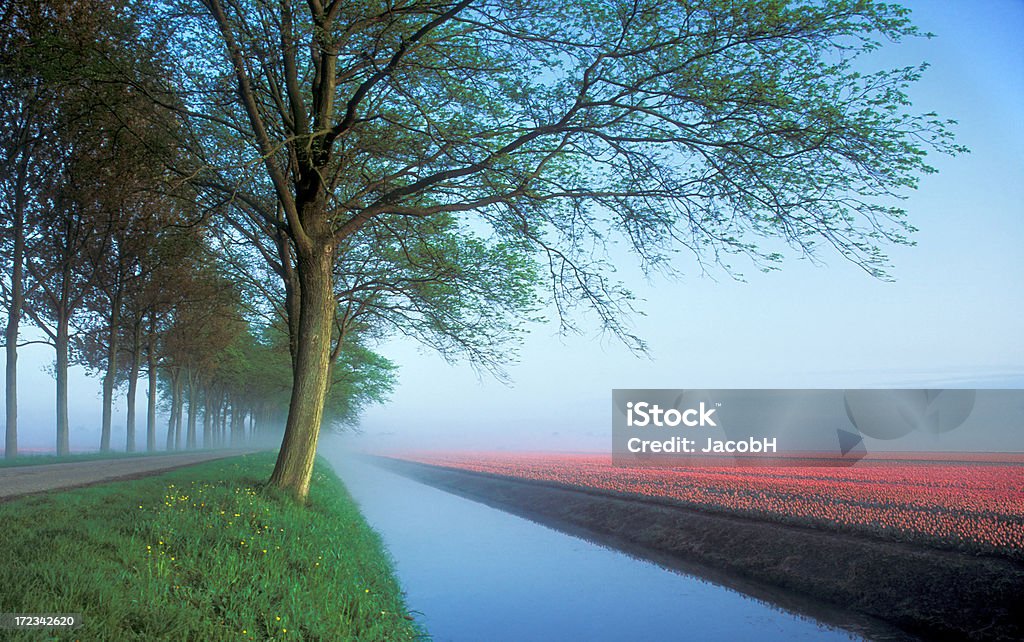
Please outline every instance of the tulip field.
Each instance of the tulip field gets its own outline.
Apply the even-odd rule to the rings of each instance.
[[[610,456],[571,454],[417,453],[403,454],[400,458],[443,467],[560,484],[619,495],[653,498],[703,510],[732,513],[780,522],[883,537],[975,552],[996,553],[1024,559],[1024,460],[1017,456],[936,461],[919,457],[871,458],[851,467],[683,467],[614,467]]]

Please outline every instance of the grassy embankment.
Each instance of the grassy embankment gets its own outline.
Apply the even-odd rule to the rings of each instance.
[[[299,507],[261,487],[273,467],[273,455],[261,453],[190,466],[157,476],[35,496],[0,504],[0,547],[6,561],[0,567],[0,613],[79,613],[83,625],[73,630],[48,629],[55,639],[110,640],[287,640],[411,640],[421,634],[407,613],[387,556],[377,535],[368,527],[339,480],[321,460],[317,462],[307,508]],[[38,631],[31,631],[23,639],[41,639]]]

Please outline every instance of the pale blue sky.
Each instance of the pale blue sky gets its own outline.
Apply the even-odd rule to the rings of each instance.
[[[362,423],[364,434],[351,440],[364,446],[609,450],[612,388],[850,387],[944,385],[1024,387],[1024,130],[1024,42],[1024,2],[1017,0],[937,0],[908,2],[916,24],[938,36],[886,47],[878,56],[888,67],[929,61],[933,66],[910,94],[918,108],[959,120],[958,140],[973,152],[953,159],[933,158],[941,173],[926,178],[905,205],[917,232],[917,247],[891,249],[893,283],[878,281],[834,255],[822,254],[823,266],[793,259],[771,275],[744,268],[746,282],[734,282],[724,272],[700,278],[695,266],[681,263],[682,279],[645,281],[636,267],[623,265],[618,272],[639,297],[647,316],[634,319],[635,331],[650,344],[650,358],[637,358],[614,340],[600,335],[593,320],[583,317],[583,336],[558,337],[556,324],[534,327],[523,347],[520,363],[508,369],[514,383],[509,388],[463,364],[454,366],[402,339],[383,344],[380,351],[400,365],[399,384],[389,404],[368,410]],[[41,369],[53,360],[50,348],[26,347],[21,358],[21,444],[26,448],[53,448],[53,379]],[[94,449],[99,443],[99,382],[76,372],[71,385],[71,442],[74,449]],[[122,399],[114,430],[114,447],[124,447]]]
[[[364,435],[353,441],[368,446],[607,450],[610,446],[610,395],[613,388],[855,387],[941,385],[1024,387],[1024,118],[1019,110],[1024,103],[1024,2],[1013,0],[907,2],[920,29],[937,34],[934,39],[914,39],[886,47],[874,56],[888,67],[930,62],[932,67],[910,93],[918,108],[958,120],[958,139],[973,152],[956,158],[933,157],[940,174],[924,178],[905,206],[918,229],[916,247],[891,249],[893,283],[877,281],[835,255],[821,254],[823,265],[793,259],[771,275],[745,269],[746,282],[735,282],[723,273],[702,279],[693,265],[681,264],[683,279],[646,281],[633,266],[621,266],[619,273],[641,299],[646,316],[635,319],[635,331],[649,343],[650,359],[637,359],[619,344],[595,331],[581,336],[557,337],[555,325],[536,327],[527,339],[520,364],[511,368],[512,388],[476,375],[468,365],[454,366],[404,340],[384,345],[384,354],[401,364],[400,383],[390,404],[365,413]]]

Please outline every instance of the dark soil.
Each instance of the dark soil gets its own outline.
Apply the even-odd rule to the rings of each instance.
[[[974,555],[742,517],[708,513],[699,510],[549,483],[451,469],[376,457],[375,463],[425,483],[674,568],[698,575],[780,606],[876,639],[983,640],[1024,640],[1024,563],[996,556]]]

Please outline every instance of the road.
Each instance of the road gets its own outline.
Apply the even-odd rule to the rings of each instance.
[[[77,487],[121,479],[135,478],[159,472],[208,461],[245,454],[253,450],[234,449],[221,451],[97,460],[78,462],[0,468],[0,501],[19,496],[59,489]]]

